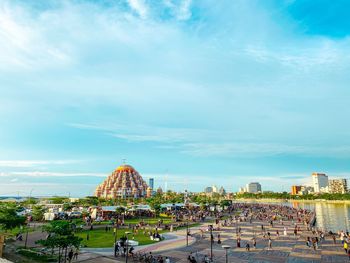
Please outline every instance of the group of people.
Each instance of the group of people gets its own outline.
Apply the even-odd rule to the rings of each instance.
[[[205,256],[201,258],[196,252],[195,254],[191,252],[190,253],[187,258],[188,262],[191,263],[208,263],[212,262],[212,261],[208,255],[203,255]]]
[[[169,257],[165,257],[161,255],[155,256],[151,253],[153,252],[149,252],[148,254],[141,254],[141,253],[135,256],[138,258],[136,259],[142,261],[146,263],[171,263],[171,261]]]
[[[134,254],[134,250],[135,250],[133,246],[128,246],[127,242],[128,242],[126,237],[125,236],[119,239],[114,245],[114,256],[124,256],[128,255],[133,256]]]

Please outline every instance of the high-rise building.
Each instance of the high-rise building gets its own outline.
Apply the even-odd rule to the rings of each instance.
[[[212,186],[212,191],[213,193],[217,193],[218,191],[217,186],[215,185]]]
[[[219,192],[221,195],[225,195],[226,193],[226,191],[223,187],[222,185],[220,189],[219,188]]]
[[[326,174],[322,173],[315,173],[317,172],[313,173],[312,174],[313,185],[315,193],[326,192],[328,191],[328,177]]]
[[[256,193],[261,192],[261,184],[257,182],[252,182],[246,185],[246,192],[251,193]]]
[[[292,195],[296,195],[300,193],[302,186],[293,185],[291,188],[291,193]]]
[[[154,189],[154,178],[149,178],[149,186],[153,191]]]
[[[204,190],[205,193],[212,193],[213,191],[212,187],[206,187]]]
[[[339,193],[343,194],[348,192],[347,184],[347,180],[345,179],[331,179],[333,180],[329,180],[329,192],[332,193]]]

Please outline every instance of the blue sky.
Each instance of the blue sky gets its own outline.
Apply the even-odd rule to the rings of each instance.
[[[197,191],[214,184],[232,191],[251,181],[261,181],[264,190],[287,191],[292,184],[308,183],[311,173],[315,171],[325,172],[334,177],[348,177],[350,171],[349,74],[350,68],[349,1],[213,1],[169,0],[149,1],[145,0],[65,1],[4,1],[0,5],[0,195],[28,195],[31,190],[34,195],[70,194],[76,196],[92,194],[95,186],[125,159],[146,178],[154,177],[157,186],[168,182],[168,189],[180,191],[186,188]]]

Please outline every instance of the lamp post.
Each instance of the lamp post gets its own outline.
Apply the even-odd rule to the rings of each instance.
[[[188,243],[189,229],[188,219],[187,217],[186,230],[186,245],[188,248]]]
[[[126,241],[126,258],[125,262],[127,263],[128,261],[128,253],[129,255],[128,246],[128,242],[129,240],[128,235],[132,233],[130,232],[125,232],[126,238],[127,238]]]
[[[226,261],[224,262],[228,263],[228,249],[232,248],[228,245],[223,245],[222,248],[225,249],[226,253]]]
[[[213,234],[212,236],[213,225],[209,225],[210,235],[210,259],[212,263],[213,259],[213,253],[212,249],[213,243]]]
[[[28,221],[26,228],[25,244],[25,248],[27,248],[28,234],[29,229],[28,231],[29,223]]]
[[[118,222],[117,222],[115,227],[114,228],[114,255],[116,258],[117,247],[117,243],[116,245],[117,239],[118,224]]]

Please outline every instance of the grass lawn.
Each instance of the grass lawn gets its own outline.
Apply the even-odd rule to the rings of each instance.
[[[101,229],[95,229],[91,231],[87,230],[75,234],[78,236],[83,238],[82,245],[88,247],[92,248],[96,248],[113,247],[114,241],[113,229],[107,232],[106,233],[105,228]],[[139,245],[144,245],[156,243],[157,241],[150,240],[149,236],[145,236],[141,230],[137,236],[136,234],[134,240],[139,242]],[[125,232],[132,232],[132,229],[118,229],[117,236],[118,239],[123,236]],[[193,223],[188,225],[190,227],[195,227],[200,225],[200,223]],[[185,229],[187,227],[185,226],[177,228],[177,230]],[[162,230],[158,233],[164,233],[169,231]],[[88,232],[89,234],[89,240],[86,239]],[[130,233],[129,237],[131,240],[132,236]]]
[[[76,235],[83,238],[82,245],[85,246],[92,248],[94,248],[113,247],[114,241],[114,239],[113,230],[106,232],[105,229],[98,229],[90,231],[88,230],[78,233]],[[139,245],[143,245],[155,243],[157,241],[154,241],[150,240],[149,236],[145,236],[141,230],[137,236],[136,234],[134,240],[139,242]],[[131,229],[118,229],[117,236],[118,239],[123,236],[125,232],[132,232]],[[87,235],[88,231],[89,233],[89,240],[86,239]],[[130,240],[132,238],[132,234],[130,234],[129,236]],[[161,233],[165,231],[159,231]]]

